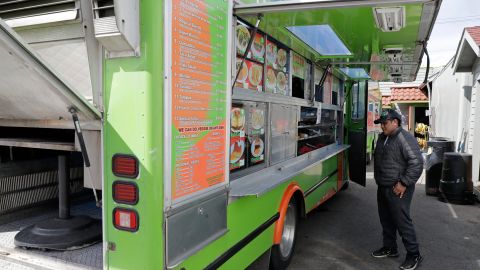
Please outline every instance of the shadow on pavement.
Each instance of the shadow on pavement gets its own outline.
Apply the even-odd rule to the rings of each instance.
[[[311,212],[306,220],[302,220],[298,232],[296,252],[289,269],[324,269],[339,270],[343,269],[370,270],[398,269],[404,258],[405,252],[400,238],[397,239],[401,257],[377,259],[370,256],[371,251],[380,247],[382,243],[381,232],[381,226],[378,218],[376,200],[376,185],[373,179],[373,165],[368,165],[367,170],[367,188],[351,183],[348,189],[337,194],[332,199]],[[446,270],[451,269],[480,270],[480,205],[452,205],[439,201],[436,197],[426,196],[424,184],[417,184],[411,210],[421,251],[424,258],[420,269]]]

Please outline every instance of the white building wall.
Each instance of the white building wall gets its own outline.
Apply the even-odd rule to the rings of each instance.
[[[395,109],[400,112],[400,113],[402,116],[402,124],[403,128],[411,132],[413,132],[413,128],[408,126],[409,112],[409,105],[407,104],[401,104],[396,103],[395,105],[396,105]]]
[[[431,99],[432,121],[432,133],[437,137],[446,137],[456,142],[456,147],[462,141],[463,137],[462,135],[468,127],[467,122],[469,118],[470,108],[470,98],[471,74],[463,73],[457,73],[453,75],[453,70],[450,64],[432,83],[432,95]]]
[[[470,110],[470,114],[468,120],[468,132],[467,151],[468,153],[472,153],[474,144],[475,132],[475,123],[476,115],[478,115],[476,111],[478,99],[479,99],[478,95],[479,95],[478,91],[475,91],[479,89],[476,89],[472,88],[472,93]]]
[[[479,178],[480,162],[480,81],[480,58],[477,59],[474,65],[473,72],[472,84],[473,84],[472,90],[472,94],[475,93],[477,102],[475,107],[474,114],[472,108],[472,112],[470,121],[474,122],[473,134],[471,142],[472,146],[469,152],[473,155],[472,174],[472,179],[475,186],[480,184]]]

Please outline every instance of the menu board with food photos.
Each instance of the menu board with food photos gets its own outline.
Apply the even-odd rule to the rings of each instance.
[[[250,50],[247,55],[247,58],[257,61],[264,64],[265,52],[265,35],[258,33],[256,33],[251,46]],[[249,28],[244,25],[239,23],[236,27],[236,48],[237,54],[242,58],[248,46],[248,44],[252,34]]]
[[[261,92],[263,91],[263,65],[249,60],[244,60],[244,61],[236,82],[235,83],[235,87],[243,88]],[[237,58],[237,72],[241,63],[241,59]]]
[[[251,37],[251,35],[250,31],[245,25],[241,24],[237,24],[236,29],[236,48],[237,54],[241,55],[243,56],[248,46],[249,41]]]
[[[271,40],[267,39],[266,46],[266,61],[267,65],[265,84],[265,91],[271,93],[275,93],[284,95],[288,95],[288,68],[287,70],[288,56],[287,49],[279,45]]]
[[[249,155],[249,166],[256,164],[261,163],[265,160],[265,141],[266,103],[259,103],[249,102],[246,103],[248,107],[247,126],[248,141]]]
[[[246,142],[245,123],[246,119],[245,114],[245,110],[242,104],[232,104],[231,114],[230,116],[231,122],[231,126],[230,130],[231,134],[230,139],[230,157],[229,166],[230,170],[234,170],[242,168],[246,166],[246,159],[245,161],[246,153]]]

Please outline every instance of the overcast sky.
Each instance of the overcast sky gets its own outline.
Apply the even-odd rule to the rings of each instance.
[[[434,67],[443,66],[454,56],[464,28],[471,26],[480,26],[480,0],[443,0],[441,6],[439,14],[436,21],[429,41],[427,47],[430,56],[431,66]],[[425,56],[423,65],[426,65]]]

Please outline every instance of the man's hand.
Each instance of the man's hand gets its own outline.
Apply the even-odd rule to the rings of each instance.
[[[393,190],[394,194],[395,194],[401,198],[402,198],[406,190],[406,187],[401,184],[400,182],[397,182],[394,186]]]

